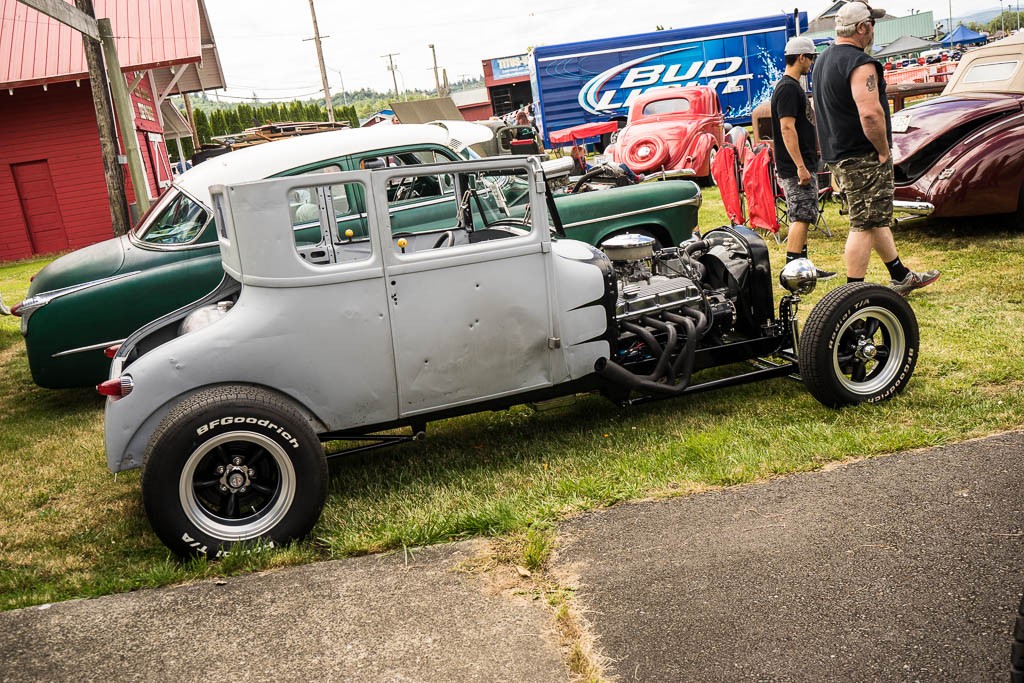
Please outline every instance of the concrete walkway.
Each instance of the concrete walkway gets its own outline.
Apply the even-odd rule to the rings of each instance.
[[[29,608],[0,614],[0,680],[5,681],[392,681],[563,681],[568,676],[546,610],[536,601],[516,596],[484,579],[458,571],[461,562],[474,559],[485,543],[471,542],[417,550],[413,557],[391,554],[332,561],[259,575],[54,604],[45,609]]]
[[[1023,583],[1024,431],[948,447],[884,457],[764,483],[665,501],[625,505],[563,522],[551,573],[562,585],[579,587],[575,600],[607,661],[606,674],[623,681],[989,681],[1007,678],[1010,630]],[[327,562],[269,573],[0,613],[0,681],[169,680],[569,681],[550,611],[507,567],[479,575],[460,570],[488,546],[478,541],[417,550],[412,558],[394,554]]]

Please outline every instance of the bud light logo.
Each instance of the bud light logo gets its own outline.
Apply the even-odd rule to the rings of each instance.
[[[737,56],[726,56],[704,59],[702,46],[698,44],[648,55],[611,67],[592,78],[580,91],[578,101],[582,108],[593,114],[606,114],[614,110],[625,110],[643,93],[675,86],[696,85],[706,85],[715,89],[720,97],[735,93],[746,93],[748,83],[755,77],[744,66],[744,58]]]

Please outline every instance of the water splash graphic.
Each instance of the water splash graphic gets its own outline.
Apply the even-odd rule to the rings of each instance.
[[[776,82],[784,75],[784,71],[779,66],[779,61],[762,46],[755,57],[760,60],[763,70],[763,77],[758,91],[745,106],[733,111],[730,116],[734,118],[750,117],[757,106],[771,98]]]

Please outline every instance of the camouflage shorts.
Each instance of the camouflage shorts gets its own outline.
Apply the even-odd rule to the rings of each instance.
[[[816,222],[819,214],[817,180],[816,175],[812,175],[810,181],[807,185],[799,185],[799,178],[779,178],[779,183],[785,196],[787,217],[790,222],[798,222],[812,224]]]
[[[840,189],[845,195],[849,204],[850,231],[861,231],[891,226],[893,215],[893,199],[894,193],[892,157],[883,165],[878,162],[877,154],[873,152],[868,154],[844,159],[829,165],[834,174]]]

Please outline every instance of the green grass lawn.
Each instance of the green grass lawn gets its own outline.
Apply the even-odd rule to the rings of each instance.
[[[51,391],[32,384],[16,318],[0,318],[0,598],[1,609],[187,581],[203,577],[483,535],[523,539],[520,563],[534,566],[543,561],[544,530],[565,516],[631,499],[677,495],[818,468],[831,462],[956,441],[1020,426],[1024,420],[1024,359],[1018,349],[1024,333],[1024,236],[1010,231],[1008,219],[971,222],[913,222],[895,229],[903,261],[913,269],[942,268],[942,280],[910,297],[921,327],[921,361],[906,393],[887,404],[832,410],[819,405],[799,383],[786,378],[622,410],[596,396],[581,397],[574,405],[540,413],[524,407],[431,423],[425,442],[333,460],[329,499],[311,539],[292,548],[209,564],[174,560],[150,530],[141,509],[138,471],[110,475],[103,454],[103,403],[92,390]],[[819,266],[840,272],[847,223],[832,206],[827,216],[836,236],[810,235],[810,254]],[[9,306],[23,298],[30,276],[46,262],[38,260],[0,266],[0,292]],[[705,191],[702,230],[725,223],[716,189]],[[841,278],[820,285],[802,307],[801,319],[820,296],[845,281]],[[883,265],[874,256],[867,279],[888,282]],[[784,245],[769,242],[774,271],[784,262]]]

